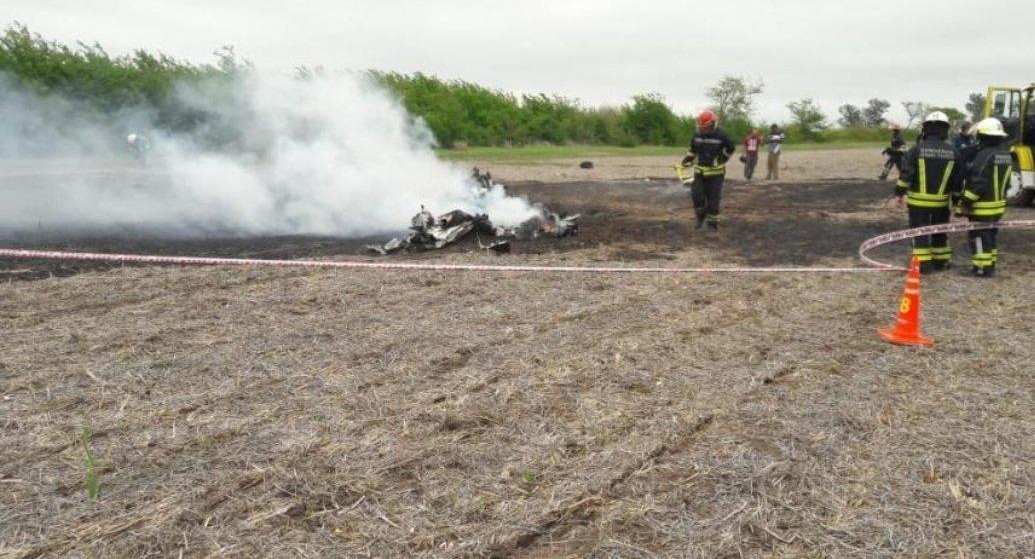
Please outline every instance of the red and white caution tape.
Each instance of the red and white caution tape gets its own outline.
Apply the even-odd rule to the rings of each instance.
[[[606,267],[448,264],[372,261],[279,260],[96,253],[7,249],[0,248],[0,258],[67,260],[72,261],[95,261],[165,265],[247,266],[330,268],[447,271],[529,272],[537,273],[662,274],[723,273],[756,274],[783,273],[854,273],[899,272],[906,268],[871,259],[866,253],[877,246],[918,236],[994,227],[1007,228],[1035,228],[1035,221],[1010,221],[997,223],[956,223],[910,229],[881,235],[865,241],[860,247],[859,256],[866,265],[861,267],[678,267],[670,268],[648,267]]]
[[[882,268],[866,267],[702,267],[670,268],[646,267],[589,267],[567,266],[499,265],[416,263],[410,262],[307,260],[279,260],[121,254],[0,249],[0,258],[41,259],[177,265],[245,266],[382,269],[440,271],[534,272],[543,273],[634,273],[638,274],[713,273],[782,273],[871,272],[888,271]]]
[[[879,246],[916,237],[935,234],[960,232],[964,231],[994,228],[1009,229],[1035,229],[1035,221],[1029,220],[1018,220],[1016,221],[986,222],[960,222],[935,225],[897,231],[874,237],[863,242],[859,249],[859,257],[867,265],[882,269],[905,270],[905,268],[899,267],[870,258],[867,254],[870,250]]]

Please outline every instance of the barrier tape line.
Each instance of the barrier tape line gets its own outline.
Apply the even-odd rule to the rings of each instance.
[[[178,265],[294,267],[446,271],[531,272],[540,273],[596,273],[661,274],[726,273],[758,274],[777,273],[872,273],[905,271],[904,267],[886,263],[870,258],[866,253],[876,247],[893,242],[924,235],[997,227],[1002,228],[1035,228],[1035,221],[1008,221],[995,223],[954,223],[897,231],[868,239],[859,247],[859,257],[867,265],[860,267],[693,267],[671,268],[503,265],[453,264],[435,264],[404,262],[293,260],[279,260],[126,254],[28,250],[0,248],[0,258],[65,260]]]
[[[858,253],[860,260],[865,264],[883,269],[888,269],[892,268],[900,270],[905,269],[871,258],[866,254],[871,250],[879,246],[916,237],[935,234],[948,233],[995,228],[1004,229],[1035,229],[1035,220],[1017,220],[1013,221],[985,222],[978,221],[949,223],[915,228],[897,231],[877,236],[865,241],[860,245]]]

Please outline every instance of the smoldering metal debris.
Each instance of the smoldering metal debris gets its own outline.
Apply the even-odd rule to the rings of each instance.
[[[565,215],[544,211],[542,215],[533,217],[515,227],[497,227],[492,224],[487,215],[481,214],[473,215],[460,210],[455,210],[436,216],[423,207],[411,220],[411,233],[405,236],[394,238],[382,245],[367,245],[370,251],[384,255],[402,251],[424,251],[440,249],[464,238],[473,233],[479,236],[479,246],[484,249],[502,253],[510,252],[510,243],[511,239],[526,240],[543,236],[562,237],[577,234],[579,214]],[[481,235],[494,238],[487,245],[481,241]]]
[[[577,234],[580,214],[562,215],[542,209],[540,213],[515,227],[495,227],[486,214],[470,214],[458,209],[436,216],[422,205],[420,211],[410,219],[410,234],[394,238],[382,245],[366,245],[371,252],[385,255],[401,251],[420,251],[437,250],[454,243],[473,233],[478,236],[478,244],[480,248],[501,253],[510,252],[510,243],[512,239],[523,240],[534,239],[542,236],[563,237]],[[483,196],[495,187],[502,186],[493,182],[489,173],[481,173],[477,168],[471,173]],[[492,238],[487,244],[482,242],[482,235]]]

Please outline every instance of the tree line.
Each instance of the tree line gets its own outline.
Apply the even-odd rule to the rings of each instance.
[[[447,80],[419,73],[404,74],[371,70],[363,75],[395,95],[407,110],[424,121],[442,147],[527,145],[532,144],[582,144],[623,146],[650,145],[685,145],[694,131],[694,115],[677,114],[659,93],[634,94],[628,103],[614,107],[588,107],[576,99],[544,94],[518,96],[461,80]],[[198,65],[142,50],[120,57],[111,56],[98,44],[69,46],[45,39],[16,23],[0,34],[0,72],[25,89],[63,101],[99,118],[122,111],[146,108],[157,127],[179,132],[212,129],[209,115],[195,106],[184,106],[176,94],[178,84],[213,80],[226,83],[253,70],[251,63],[239,59],[231,46],[215,51],[215,63]],[[791,142],[864,141],[884,140],[890,101],[874,98],[863,106],[845,104],[838,108],[839,118],[832,122],[812,99],[804,98],[787,104],[792,119],[783,125]],[[770,124],[754,117],[757,100],[765,91],[764,83],[737,76],[724,76],[703,91],[729,134],[739,140],[752,129],[765,129]],[[935,107],[921,102],[902,102],[910,127]],[[965,106],[972,119],[978,117],[984,102],[982,95],[973,93]],[[938,107],[959,123],[968,116],[951,107]],[[322,70],[299,67],[297,78],[308,79]]]
[[[204,126],[209,118],[204,112],[184,104],[176,94],[177,85],[184,83],[211,81],[229,83],[238,75],[251,70],[251,64],[237,58],[232,47],[224,47],[214,53],[216,64],[196,65],[164,55],[138,50],[129,55],[118,57],[109,55],[101,45],[78,43],[73,47],[48,40],[29,31],[24,25],[13,24],[0,33],[0,87],[7,81],[25,91],[47,97],[51,102],[71,106],[85,118],[94,117],[100,119],[126,111],[145,111],[158,128],[176,131],[190,131]]]

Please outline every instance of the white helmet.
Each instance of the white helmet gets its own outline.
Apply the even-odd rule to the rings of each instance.
[[[127,142],[131,144],[135,144],[136,143],[138,138],[137,134],[133,133],[132,133],[127,136]]]
[[[940,111],[934,111],[929,113],[924,120],[924,123],[939,123],[950,124],[950,119],[944,112]]]
[[[987,118],[980,121],[970,128],[970,134],[977,135],[981,135],[997,137],[1004,137],[1008,136],[1003,127],[1003,124],[997,118]]]

